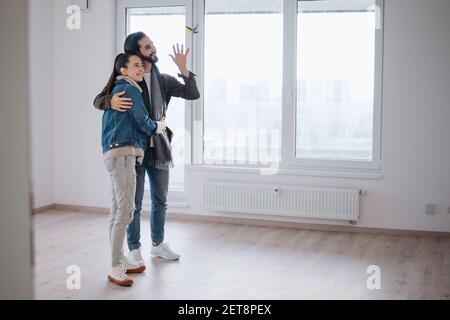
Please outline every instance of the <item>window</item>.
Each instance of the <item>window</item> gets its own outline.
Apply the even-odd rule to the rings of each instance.
[[[297,20],[297,98],[296,121],[296,157],[306,159],[354,160],[373,161],[373,134],[374,96],[375,47],[376,13],[373,9],[375,1],[330,1],[299,1]]]
[[[203,161],[207,164],[263,164],[280,158],[281,142],[283,51],[283,25],[282,0],[255,0],[251,1],[205,0],[204,49],[204,116]]]
[[[173,52],[172,45],[176,43],[185,44],[185,6],[158,6],[156,7],[145,7],[127,8],[126,12],[127,26],[127,34],[142,31],[150,37],[156,46],[159,60],[157,64],[161,72],[177,77],[175,76],[180,72],[168,54]],[[170,177],[169,187],[171,191],[184,191],[185,142],[185,100],[173,97],[170,102],[166,117],[168,125],[174,133],[172,145],[175,167],[171,170]]]
[[[128,32],[143,30],[152,36],[160,54],[159,68],[165,73],[176,74],[178,70],[167,55],[174,41],[187,43],[191,47],[192,69],[197,75],[201,98],[192,104],[192,110],[184,107],[184,101],[172,100],[169,110],[168,124],[176,130],[174,145],[177,166],[171,175],[171,188],[183,188],[184,181],[184,163],[221,167],[231,166],[261,168],[276,163],[276,168],[316,172],[320,171],[361,173],[376,174],[381,166],[381,117],[383,0],[119,0],[118,21],[124,21],[125,26],[119,26],[119,35],[123,27]],[[198,33],[188,32],[184,26],[199,26]],[[118,43],[123,43],[123,39],[118,38]]]

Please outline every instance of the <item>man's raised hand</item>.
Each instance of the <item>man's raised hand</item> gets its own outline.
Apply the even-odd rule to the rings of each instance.
[[[179,69],[182,74],[187,77],[189,76],[189,71],[187,67],[187,56],[190,50],[188,47],[185,54],[184,51],[184,47],[182,43],[181,45],[181,49],[179,44],[177,42],[176,47],[174,44],[173,47],[173,55],[169,54],[172,59]]]

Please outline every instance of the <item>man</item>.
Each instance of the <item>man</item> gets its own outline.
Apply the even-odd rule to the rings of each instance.
[[[148,137],[148,141],[142,166],[136,167],[136,186],[134,218],[127,230],[127,240],[130,253],[128,258],[138,265],[146,267],[141,253],[140,232],[140,217],[144,192],[145,177],[146,172],[150,180],[151,202],[151,217],[150,221],[152,245],[151,254],[169,260],[178,260],[180,255],[171,250],[164,240],[164,229],[167,204],[167,198],[169,179],[169,170],[173,165],[170,142],[173,134],[168,127],[164,134],[152,137]],[[156,64],[158,60],[157,51],[151,39],[142,32],[138,32],[129,35],[125,40],[124,51],[139,53],[144,62],[145,73],[144,80],[137,84],[141,87],[145,105],[150,116],[153,120],[158,121],[165,118],[167,107],[172,97],[179,97],[188,100],[197,100],[200,96],[193,73],[189,71],[186,65],[186,58],[189,52],[189,47],[184,54],[184,46],[173,46],[173,55],[169,55],[180,70],[179,76],[184,80],[184,85],[168,74],[160,74]],[[95,99],[94,106],[101,111],[110,108],[122,112],[126,112],[133,102],[127,98],[121,98],[124,92],[113,95],[106,95],[106,87]]]

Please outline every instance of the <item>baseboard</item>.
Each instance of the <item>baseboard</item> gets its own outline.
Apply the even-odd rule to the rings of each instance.
[[[83,212],[104,213],[109,213],[110,209],[108,208],[102,207],[84,206],[76,205],[60,204],[56,204],[54,205],[55,209],[53,210],[68,211]]]
[[[323,224],[317,224],[297,222],[290,222],[267,220],[218,216],[202,214],[186,213],[179,213],[167,212],[167,218],[172,219],[205,222],[223,223],[269,227],[321,231],[356,233],[384,235],[405,236],[443,238],[450,238],[450,232],[425,231],[415,230],[389,229],[383,228],[376,228],[356,226],[333,225]],[[63,211],[88,212],[97,213],[108,213],[110,208],[60,204],[51,205],[35,209],[38,213],[54,210]]]
[[[33,215],[37,214],[42,213],[56,209],[55,208],[55,204],[52,204],[48,205],[32,209],[32,213]]]
[[[170,213],[170,217],[178,219],[182,219],[205,222],[224,223],[244,225],[250,225],[266,227],[286,228],[291,229],[297,229],[317,231],[323,231],[370,234],[421,237],[444,238],[450,238],[450,232],[427,231],[413,230],[378,228],[355,226],[334,225],[322,224],[315,224],[299,222],[290,222],[267,220],[229,217],[194,214],[176,213]]]

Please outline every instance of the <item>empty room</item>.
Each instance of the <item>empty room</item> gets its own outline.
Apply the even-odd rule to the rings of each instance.
[[[1,196],[0,207],[1,299],[61,300],[450,300],[450,0],[20,0],[0,2],[2,71],[0,132],[1,148]]]

